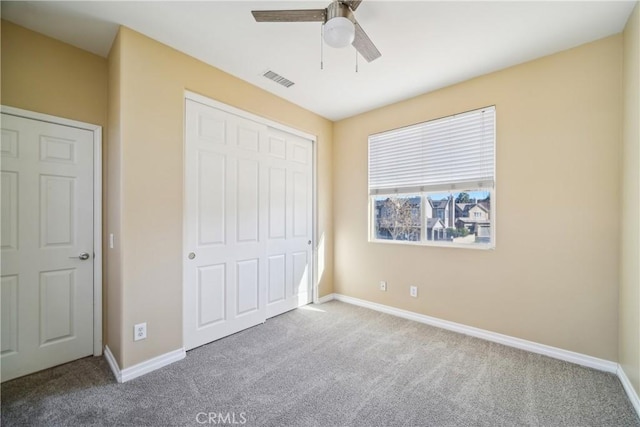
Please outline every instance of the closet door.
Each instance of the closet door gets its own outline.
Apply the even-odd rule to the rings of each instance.
[[[311,302],[311,279],[312,253],[311,249],[312,223],[312,147],[311,142],[295,135],[275,130],[268,129],[268,155],[264,165],[267,170],[266,192],[268,196],[266,241],[267,283],[267,317],[272,317]]]
[[[270,317],[309,302],[311,293],[312,178],[311,141],[271,129],[266,125],[187,99],[186,107],[185,176],[185,276],[184,308],[185,348],[191,349],[263,322]]]

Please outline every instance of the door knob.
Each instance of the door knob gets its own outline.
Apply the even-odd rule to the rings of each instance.
[[[85,252],[84,252],[79,255],[80,256],[72,257],[68,257],[71,258],[77,258],[81,260],[86,260],[90,258],[90,257],[89,253]]]
[[[197,255],[193,252],[191,252],[188,254],[188,258],[191,260],[195,258],[196,256]]]

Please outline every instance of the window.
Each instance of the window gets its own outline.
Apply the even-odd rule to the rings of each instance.
[[[419,241],[422,233],[422,214],[421,197],[418,195],[406,195],[402,196],[383,196],[374,198],[375,238],[385,240]]]
[[[430,121],[369,136],[369,187],[371,224],[370,231],[370,241],[390,241],[430,245],[490,248],[495,246],[495,107],[485,108]]]

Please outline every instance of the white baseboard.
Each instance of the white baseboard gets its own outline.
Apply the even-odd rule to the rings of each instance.
[[[531,352],[548,356],[557,359],[581,365],[603,371],[616,374],[618,370],[618,363],[562,349],[517,338],[445,320],[364,300],[339,294],[332,294],[332,299],[359,306],[407,319],[478,338]]]
[[[111,351],[108,346],[105,346],[104,355],[118,383],[123,383],[163,367],[180,360],[186,357],[186,352],[184,348],[169,352],[145,361],[131,367],[121,370],[118,365]]]
[[[319,298],[318,298],[315,304],[322,304],[330,301],[334,299],[334,294],[332,293]]]
[[[623,369],[622,366],[618,365],[617,375],[620,380],[627,395],[639,417],[640,415],[640,398]]]
[[[122,383],[121,376],[121,372],[119,367],[111,351],[107,345],[105,345],[103,353],[104,356],[111,369],[111,370],[115,377],[118,383]]]

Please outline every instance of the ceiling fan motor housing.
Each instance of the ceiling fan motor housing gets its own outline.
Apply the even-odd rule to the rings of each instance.
[[[333,1],[327,8],[327,21],[337,17],[343,17],[348,19],[353,22],[353,14],[351,10],[348,5],[339,1]]]

